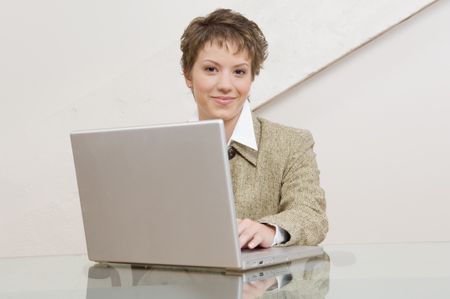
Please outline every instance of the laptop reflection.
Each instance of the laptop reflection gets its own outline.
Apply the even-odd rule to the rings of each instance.
[[[116,264],[97,264],[90,267],[87,286],[87,299],[114,298],[194,298],[198,299],[209,298],[235,298],[239,299],[262,298],[324,298],[328,292],[330,264],[328,255],[323,255],[295,261],[290,263],[229,275],[222,273],[200,272],[190,269],[178,270]]]

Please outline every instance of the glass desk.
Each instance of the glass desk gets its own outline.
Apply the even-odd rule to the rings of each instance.
[[[285,264],[278,267],[264,268],[238,275],[229,275],[189,271],[162,270],[124,265],[101,265],[88,261],[87,256],[61,256],[6,258],[0,259],[0,298],[87,298],[91,299],[110,298],[290,298],[450,298],[450,243],[412,243],[408,244],[384,244],[324,246],[327,253],[323,256],[297,261],[289,265]]]

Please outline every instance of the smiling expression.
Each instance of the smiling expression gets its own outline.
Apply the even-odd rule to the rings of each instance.
[[[225,123],[230,122],[235,123],[238,119],[244,103],[248,96],[252,84],[251,60],[245,51],[236,53],[236,47],[232,43],[228,43],[222,47],[214,43],[206,43],[204,48],[199,52],[190,74],[185,74],[186,84],[192,90],[196,103],[200,120],[213,119],[222,119]]]

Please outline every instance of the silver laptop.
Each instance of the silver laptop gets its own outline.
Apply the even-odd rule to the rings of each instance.
[[[71,139],[89,259],[93,261],[138,264],[148,264],[172,267],[199,267],[211,270],[241,271],[321,254],[323,248],[315,246],[298,246],[240,251],[232,187],[223,124],[221,120],[206,121],[142,127],[81,131],[71,133]]]

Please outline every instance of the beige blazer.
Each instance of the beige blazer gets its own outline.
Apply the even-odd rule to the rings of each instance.
[[[306,245],[316,245],[324,239],[328,230],[328,221],[325,213],[326,207],[324,192],[320,186],[318,169],[313,150],[314,141],[309,131],[291,128],[276,124],[262,118],[253,116],[253,120],[258,150],[256,151],[239,143],[232,141],[231,145],[236,149],[237,154],[230,162],[237,217],[242,219],[247,218],[267,223],[275,224],[284,229],[290,234],[290,240],[282,246],[297,244]]]

